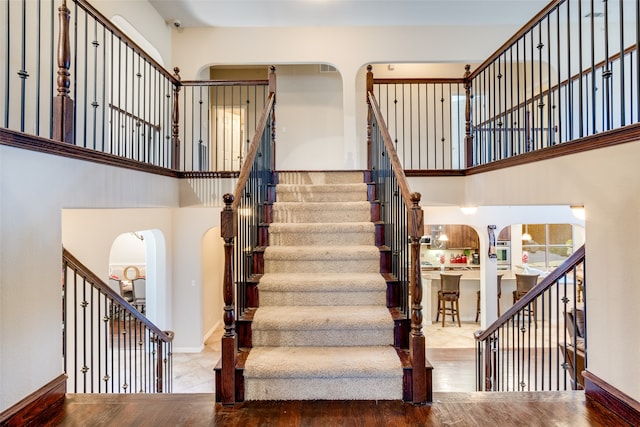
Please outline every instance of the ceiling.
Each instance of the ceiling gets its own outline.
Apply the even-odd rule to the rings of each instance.
[[[523,25],[548,4],[550,0],[149,0],[168,24],[178,27],[200,27],[204,26],[225,27],[286,27],[309,26],[402,26],[459,25]]]

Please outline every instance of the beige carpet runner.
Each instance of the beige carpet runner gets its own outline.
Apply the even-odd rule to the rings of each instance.
[[[270,245],[264,253],[265,273],[259,284],[260,307],[256,311],[252,325],[253,347],[245,363],[245,399],[250,400],[325,400],[360,399],[375,400],[402,399],[402,366],[393,345],[393,321],[386,305],[386,283],[380,273],[380,255],[375,243],[374,225],[370,220],[370,204],[367,200],[367,188],[361,172],[301,172],[280,174],[269,234]]]

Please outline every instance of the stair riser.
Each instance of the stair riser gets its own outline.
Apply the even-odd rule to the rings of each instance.
[[[344,377],[342,378],[270,378],[266,379],[252,378],[245,378],[245,396],[247,400],[392,400],[399,400],[403,398],[402,385],[402,378],[354,378]]]
[[[338,208],[335,209],[319,210],[306,209],[294,211],[286,209],[281,209],[277,206],[273,207],[273,222],[306,223],[326,223],[330,222],[337,223],[360,222],[371,220],[370,209],[362,210],[342,210]]]
[[[347,171],[343,172],[280,172],[278,175],[278,183],[283,184],[313,185],[326,184],[344,184],[348,183],[355,184],[359,184],[363,182],[363,172],[358,172]]]
[[[268,259],[265,257],[264,273],[278,273],[282,272],[291,273],[323,273],[327,272],[338,273],[367,273],[379,271],[380,267],[380,263],[379,259],[332,260],[333,261],[319,260],[278,260]]]
[[[333,192],[325,192],[321,193],[317,192],[307,193],[281,191],[277,191],[276,198],[277,202],[306,202],[304,203],[313,202],[348,202],[367,201],[367,193],[362,191],[344,192],[337,193]]]
[[[264,307],[285,305],[294,306],[346,306],[369,305],[384,305],[386,302],[385,292],[270,292],[260,291],[260,305]]]
[[[261,330],[253,327],[252,332],[252,340],[253,346],[279,347],[314,347],[329,346],[333,347],[376,346],[380,346],[393,345],[393,332],[391,329],[382,331],[378,329],[366,330],[343,329],[333,328],[329,331],[323,330]]]
[[[306,245],[335,246],[358,245],[375,245],[375,236],[369,232],[353,232],[335,233],[319,232],[315,233],[289,232],[275,233],[271,232],[269,235],[269,244],[273,246],[279,245],[282,246],[297,246],[302,242]]]

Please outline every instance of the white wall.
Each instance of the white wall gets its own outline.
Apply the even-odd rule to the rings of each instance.
[[[332,135],[342,135],[341,150],[331,148],[331,152],[337,151],[336,157],[332,159],[328,168],[335,169],[364,168],[366,164],[366,152],[362,143],[366,140],[366,118],[364,84],[365,68],[368,63],[409,63],[413,62],[430,63],[461,63],[459,72],[450,77],[460,77],[464,72],[464,64],[460,62],[461,58],[467,58],[469,62],[481,62],[503,43],[508,36],[514,33],[518,28],[511,26],[478,26],[416,27],[409,26],[383,28],[364,27],[246,28],[185,28],[173,35],[173,64],[180,66],[183,79],[197,78],[203,67],[214,65],[266,64],[273,65],[326,63],[335,66],[342,76],[342,131],[335,129],[331,130]],[[288,156],[286,165],[307,165],[308,153],[296,152],[294,156]],[[294,130],[295,126],[306,126],[305,121],[287,123],[287,132],[304,133],[308,128]],[[278,85],[287,84],[279,75]],[[284,108],[286,104],[278,102],[278,108]],[[322,163],[330,162],[323,159]]]
[[[178,206],[177,182],[171,178],[152,175],[8,147],[0,145],[0,337],[0,408],[4,409],[50,381],[62,372],[60,327],[62,317],[60,299],[62,240],[61,211],[65,208],[104,208],[170,206]],[[103,261],[98,266],[107,275],[109,244],[97,250],[104,251]]]
[[[454,206],[479,205],[478,218],[464,220],[460,217],[439,215],[436,208],[426,208],[425,223],[474,223],[481,238],[480,254],[485,254],[487,249],[486,224],[497,224],[499,229],[508,224],[518,222],[540,223],[549,211],[543,210],[534,214],[527,206],[546,205],[563,205],[568,219],[569,204],[584,204],[586,212],[585,231],[588,283],[586,297],[589,313],[588,333],[589,353],[589,371],[636,399],[640,401],[640,366],[637,362],[637,356],[640,352],[640,336],[632,333],[640,324],[640,312],[635,307],[640,295],[640,287],[635,269],[640,231],[637,222],[640,215],[640,177],[637,173],[637,159],[640,154],[640,141],[618,146],[461,178],[410,178],[411,189],[422,193],[426,205]],[[488,268],[483,271],[486,280],[496,274]],[[513,206],[500,209],[494,208],[505,205]]]

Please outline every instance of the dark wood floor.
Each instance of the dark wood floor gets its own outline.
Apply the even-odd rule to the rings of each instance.
[[[231,407],[224,407],[214,403],[214,394],[133,395],[68,395],[61,415],[51,425],[74,426],[317,426],[525,426],[619,426],[621,422],[605,409],[586,403],[584,392],[570,392],[510,393],[434,393],[434,404],[419,407],[397,401],[321,401],[247,402]]]

